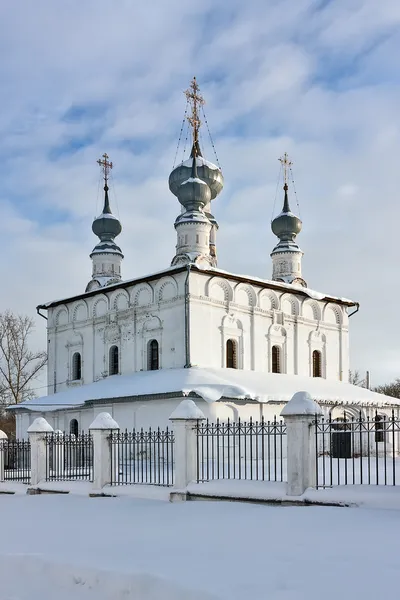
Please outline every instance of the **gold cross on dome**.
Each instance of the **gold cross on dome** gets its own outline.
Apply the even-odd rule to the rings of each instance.
[[[109,172],[113,167],[113,163],[108,161],[109,156],[105,152],[102,156],[102,159],[98,159],[97,162],[101,168],[102,169],[105,182],[107,182],[109,174]]]
[[[191,115],[187,117],[188,120],[192,127],[193,131],[193,141],[195,144],[198,140],[198,131],[201,124],[201,121],[199,117],[199,107],[205,104],[204,98],[200,95],[200,89],[197,83],[196,77],[193,77],[189,88],[184,92],[189,103],[191,107]]]
[[[288,154],[285,152],[283,157],[282,157],[278,159],[281,163],[283,168],[284,180],[284,184],[288,184],[288,173],[292,165],[292,163],[289,159]]]

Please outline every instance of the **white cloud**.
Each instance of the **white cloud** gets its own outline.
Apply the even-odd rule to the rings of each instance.
[[[196,73],[207,101],[206,110],[226,179],[225,189],[216,202],[214,211],[219,222],[218,251],[220,268],[262,276],[271,275],[270,252],[275,242],[270,226],[278,172],[278,157],[286,150],[292,155],[303,226],[299,242],[304,251],[304,275],[311,287],[361,301],[361,311],[351,319],[352,367],[371,371],[375,384],[397,376],[399,321],[396,317],[399,286],[397,275],[397,158],[400,153],[400,136],[397,122],[400,94],[395,57],[400,45],[396,32],[400,18],[398,6],[391,1],[349,0],[322,3],[315,0],[229,2],[205,0],[201,3],[154,0],[149,4],[99,0],[34,3],[18,0],[0,8],[0,43],[3,60],[0,66],[2,94],[0,163],[3,259],[0,263],[0,277],[3,282],[0,309],[10,307],[33,315],[36,304],[82,291],[91,275],[89,254],[95,243],[90,221],[99,210],[97,158],[106,150],[115,163],[114,180],[123,232],[118,238],[125,255],[124,274],[127,278],[164,268],[173,256],[175,241],[173,222],[180,209],[167,184],[184,110],[183,91]],[[44,326],[39,320],[35,344],[45,346]],[[80,119],[64,117],[82,109]],[[65,154],[65,145],[78,149]],[[278,191],[276,211],[282,198]]]

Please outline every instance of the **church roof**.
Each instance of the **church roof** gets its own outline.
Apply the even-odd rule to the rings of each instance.
[[[298,391],[307,391],[315,401],[325,404],[332,404],[368,406],[400,406],[400,400],[370,391],[370,390],[342,382],[295,375],[276,374],[261,372],[222,368],[205,368],[193,367],[188,369],[180,368],[138,372],[127,375],[110,376],[100,381],[82,386],[76,387],[51,395],[33,399],[11,408],[18,410],[28,410],[42,412],[65,409],[110,400],[122,401],[141,398],[168,397],[187,395],[193,392],[208,402],[214,402],[223,398],[234,400],[254,401],[262,403],[286,403]]]
[[[263,288],[298,294],[317,300],[323,300],[351,307],[358,306],[358,303],[349,299],[336,297],[297,285],[263,279],[251,276],[236,274],[216,268],[201,268],[194,264],[189,265],[193,272],[200,273],[210,276],[216,276],[224,278],[228,278],[235,281],[259,286]],[[145,276],[116,283],[100,290],[98,289],[66,298],[52,301],[37,306],[37,310],[41,309],[46,310],[52,307],[90,297],[98,294],[111,292],[117,289],[129,287],[136,284],[159,279],[164,276],[173,275],[187,270],[187,265],[181,266],[173,266],[163,270]]]

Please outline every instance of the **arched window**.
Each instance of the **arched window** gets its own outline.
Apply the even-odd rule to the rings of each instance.
[[[321,352],[317,350],[314,350],[312,355],[313,365],[313,377],[320,377],[322,376],[321,363]]]
[[[81,378],[81,355],[79,352],[75,352],[72,357],[72,380],[80,380]]]
[[[119,351],[117,346],[112,346],[109,351],[109,375],[113,375],[118,374],[119,370]]]
[[[226,367],[228,368],[232,368],[236,369],[237,367],[237,345],[235,341],[231,339],[229,339],[226,343]]]
[[[380,415],[376,414],[374,419],[375,423],[375,442],[384,442],[385,440],[385,416]]]
[[[280,357],[281,352],[281,348],[278,346],[273,346],[272,349],[272,373],[281,373],[281,355]]]
[[[70,434],[76,435],[74,436],[77,437],[79,433],[78,427],[78,423],[77,419],[72,419],[70,422]]]
[[[148,370],[158,370],[159,368],[159,346],[158,341],[153,339],[149,342],[148,347]]]

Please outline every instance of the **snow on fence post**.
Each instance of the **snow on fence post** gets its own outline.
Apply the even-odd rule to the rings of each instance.
[[[190,482],[196,480],[196,452],[197,444],[195,428],[199,420],[204,420],[205,416],[192,399],[184,399],[173,412],[169,419],[172,423],[175,439],[175,475],[174,488],[180,490],[184,490]]]
[[[38,485],[40,481],[45,480],[46,476],[46,463],[47,459],[46,444],[46,434],[54,431],[53,429],[44,417],[37,417],[29,427],[27,431],[29,438],[31,450],[31,485]]]
[[[292,496],[302,495],[307,488],[316,486],[316,462],[315,435],[313,432],[312,424],[317,416],[321,415],[322,411],[319,405],[313,401],[309,393],[305,392],[297,392],[282,410],[281,415],[284,418],[287,428],[287,495]]]
[[[112,453],[110,435],[116,430],[120,430],[119,426],[109,413],[103,412],[98,414],[92,423],[89,428],[93,438],[93,490],[99,490],[111,483],[111,471],[116,468],[115,460],[112,461]],[[118,466],[118,458],[117,460],[117,468]]]
[[[5,478],[5,451],[4,444],[8,437],[6,433],[4,431],[0,430],[0,482],[4,482]]]

